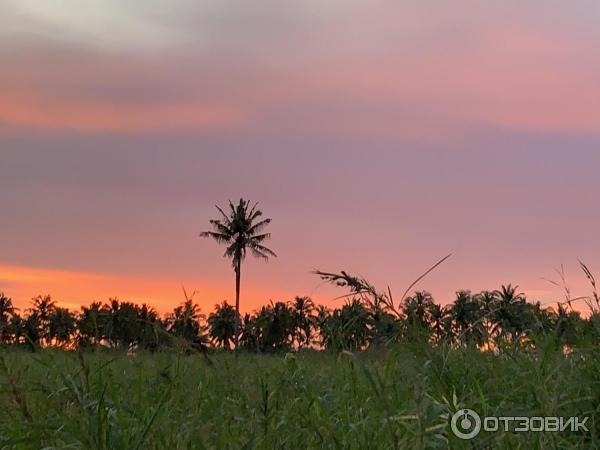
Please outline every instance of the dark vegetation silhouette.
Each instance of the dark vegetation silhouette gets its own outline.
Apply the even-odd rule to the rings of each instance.
[[[337,274],[316,272],[324,279],[351,290],[344,304],[332,309],[322,305],[316,306],[309,297],[297,297],[290,301],[271,302],[252,313],[245,314],[240,323],[239,348],[249,352],[262,353],[286,352],[296,349],[309,348],[338,351],[345,350],[355,351],[402,342],[496,351],[535,347],[538,341],[550,340],[565,348],[600,344],[600,304],[593,276],[589,273],[593,288],[592,295],[584,298],[591,311],[586,318],[572,306],[575,299],[557,303],[556,307],[545,307],[538,302],[529,302],[516,286],[506,285],[495,291],[483,291],[475,294],[467,290],[458,291],[453,301],[445,305],[439,305],[427,291],[416,291],[395,305],[390,292],[380,293],[366,281],[343,272]],[[206,316],[201,313],[199,305],[186,295],[185,301],[162,318],[153,307],[111,299],[105,303],[95,302],[75,312],[58,306],[49,295],[33,298],[30,306],[22,316],[10,298],[0,293],[0,345],[27,348],[34,351],[46,347],[69,349],[113,349],[125,352],[179,349],[187,352],[234,348],[236,341],[236,309],[225,301],[218,305]]]
[[[221,207],[215,206],[222,217],[218,219],[209,220],[214,230],[202,232],[200,236],[214,239],[217,243],[227,245],[224,257],[231,259],[235,274],[235,286],[236,290],[233,340],[235,349],[239,347],[240,325],[240,295],[241,265],[249,249],[253,256],[267,261],[269,257],[276,257],[276,253],[262,244],[270,238],[270,233],[263,233],[264,228],[271,222],[270,218],[262,218],[263,212],[257,208],[258,202],[251,207],[249,201],[241,198],[236,206],[229,200],[229,210],[226,214]]]
[[[340,297],[346,303],[333,309],[315,305],[311,298],[304,296],[266,304],[256,311],[240,316],[240,292],[241,266],[248,251],[255,257],[266,260],[277,255],[263,243],[271,237],[264,229],[272,222],[254,205],[242,198],[237,204],[229,202],[227,213],[217,205],[221,218],[210,220],[213,230],[199,234],[226,246],[224,256],[230,259],[235,273],[235,307],[223,300],[206,317],[190,295],[183,289],[185,301],[162,318],[152,306],[113,299],[84,306],[76,313],[60,306],[48,295],[32,298],[31,307],[21,313],[14,305],[11,299],[0,293],[0,346],[26,347],[32,351],[47,347],[70,349],[110,349],[129,352],[175,349],[206,352],[209,348],[229,350],[233,348],[258,353],[286,352],[296,349],[309,348],[338,351],[345,350],[354,351],[404,342],[459,348],[499,351],[518,348],[535,347],[539,340],[551,340],[565,348],[600,343],[600,298],[593,273],[580,261],[580,265],[592,287],[592,294],[586,297],[572,298],[563,269],[557,271],[562,282],[548,281],[564,289],[564,299],[554,308],[531,302],[510,283],[497,290],[475,293],[460,289],[453,300],[445,305],[437,304],[429,291],[417,290],[410,294],[415,285],[449,258],[451,254],[441,259],[410,284],[396,303],[389,287],[382,292],[364,278],[342,271],[338,273],[314,271],[321,279],[349,291]],[[585,318],[574,308],[573,302],[584,300],[591,314]]]

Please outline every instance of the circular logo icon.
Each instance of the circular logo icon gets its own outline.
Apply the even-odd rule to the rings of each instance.
[[[465,440],[472,439],[478,435],[481,429],[481,418],[475,411],[468,409],[461,409],[454,414],[451,420],[451,428],[454,434],[459,438]]]

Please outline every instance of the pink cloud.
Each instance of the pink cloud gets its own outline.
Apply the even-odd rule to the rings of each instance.
[[[586,56],[593,51],[593,43],[585,44],[561,30],[553,35],[544,28],[530,29],[521,24],[508,24],[500,19],[494,23],[488,16],[489,28],[446,20],[436,24],[442,29],[455,30],[458,37],[450,37],[448,42],[430,39],[434,29],[430,23],[424,32],[410,27],[405,33],[383,24],[384,33],[368,35],[363,44],[338,39],[349,31],[339,25],[327,34],[325,29],[317,28],[319,39],[308,39],[305,49],[293,47],[294,52],[282,53],[280,46],[263,42],[260,53],[248,46],[249,54],[184,47],[165,54],[142,52],[134,55],[104,52],[92,49],[47,44],[24,46],[21,52],[7,53],[0,79],[0,122],[44,128],[69,128],[97,131],[141,131],[171,129],[244,129],[258,132],[303,130],[344,135],[356,134],[425,142],[461,138],[484,126],[537,132],[596,133],[600,127],[600,84],[597,79],[598,63]]]
[[[130,104],[113,105],[96,102],[82,102],[45,98],[42,93],[30,92],[0,92],[0,122],[12,125],[25,125],[37,128],[56,128],[95,131],[131,131],[185,129],[216,129],[235,126],[243,122],[243,115],[237,109],[229,107],[192,104],[146,105],[142,107]]]

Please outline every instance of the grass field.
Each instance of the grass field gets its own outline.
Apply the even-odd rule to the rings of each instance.
[[[453,350],[408,344],[391,349],[339,354],[312,351],[272,356],[215,352],[209,356],[163,353],[128,356],[112,352],[80,353],[48,350],[31,353],[14,350],[0,350],[0,448],[88,448],[92,449],[219,448],[295,449],[300,448],[504,448],[509,449],[600,448],[599,426],[600,388],[600,359],[595,351],[576,351],[568,355],[548,344],[540,350],[495,355],[474,350]],[[448,419],[457,409],[468,407],[483,415],[512,416],[589,416],[588,432],[537,433],[483,432],[472,441],[461,441],[452,434]]]

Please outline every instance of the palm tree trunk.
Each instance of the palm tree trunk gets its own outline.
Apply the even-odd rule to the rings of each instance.
[[[236,300],[235,309],[236,313],[234,329],[234,339],[235,349],[238,349],[239,342],[240,314],[240,288],[241,266],[241,261],[239,258],[236,263],[235,274],[236,272]]]

